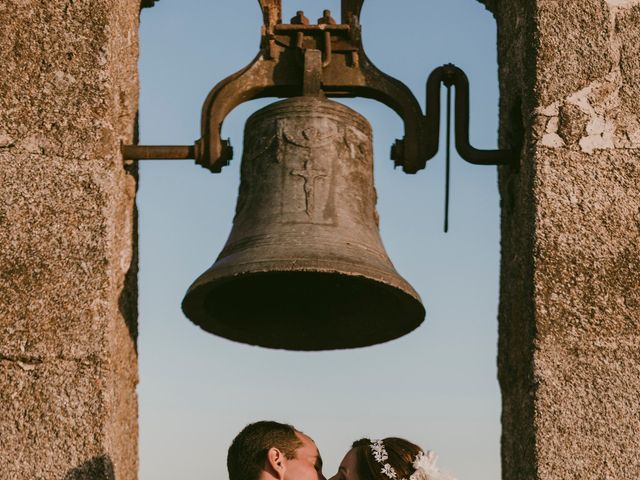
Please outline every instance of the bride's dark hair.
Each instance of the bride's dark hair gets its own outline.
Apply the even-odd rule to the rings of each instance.
[[[383,439],[384,446],[388,455],[388,459],[383,463],[388,463],[394,468],[397,475],[397,480],[404,479],[408,479],[414,472],[413,463],[417,455],[422,449],[416,445],[404,439],[395,437],[391,437]],[[356,452],[357,464],[357,473],[360,480],[391,480],[386,475],[381,472],[383,464],[377,462],[373,455],[371,448],[371,439],[364,438],[353,442],[352,447]]]

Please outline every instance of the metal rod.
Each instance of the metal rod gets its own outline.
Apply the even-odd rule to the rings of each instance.
[[[445,181],[445,201],[444,224],[444,233],[448,233],[449,219],[449,209],[450,187],[450,164],[451,130],[451,85],[447,85],[447,100],[446,123],[446,158]]]
[[[136,145],[121,145],[121,151],[124,159],[135,160],[147,160],[151,159],[162,160],[189,159],[195,159],[195,146],[158,146]]]

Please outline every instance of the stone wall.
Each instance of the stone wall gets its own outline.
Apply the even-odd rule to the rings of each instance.
[[[640,476],[640,270],[640,0],[486,0],[498,24],[499,73],[501,86],[501,142],[504,147],[523,141],[519,171],[501,168],[502,224],[501,295],[499,313],[499,376],[503,397],[502,465],[504,479],[596,479],[637,480]]]
[[[135,170],[124,170],[118,144],[133,141],[137,98],[137,49],[140,0],[47,0],[3,0],[0,4],[0,278],[0,479],[135,479],[137,475],[137,362],[136,358],[137,308],[134,199],[136,186]]]

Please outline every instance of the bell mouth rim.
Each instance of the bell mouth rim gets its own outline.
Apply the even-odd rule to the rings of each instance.
[[[397,339],[412,332],[423,323],[426,315],[426,309],[417,293],[402,277],[397,276],[402,282],[392,281],[380,271],[381,276],[373,277],[361,272],[346,272],[336,268],[308,267],[297,265],[294,268],[255,268],[225,275],[218,269],[213,276],[210,270],[202,274],[189,288],[182,302],[182,310],[188,319],[205,331],[227,339],[236,342],[273,349],[280,349],[296,351],[322,351],[361,348],[380,344]],[[405,315],[401,315],[400,327],[388,330],[383,335],[372,332],[359,332],[337,340],[310,342],[306,340],[281,342],[279,339],[268,336],[253,335],[245,329],[232,327],[228,323],[212,320],[206,309],[207,296],[217,288],[243,282],[245,279],[261,277],[267,278],[282,275],[310,274],[333,279],[338,278],[349,283],[372,286],[374,291],[378,292],[378,297],[393,298],[402,305]]]
[[[347,261],[343,260],[308,257],[303,256],[290,258],[286,260],[276,259],[269,259],[245,261],[240,261],[233,255],[227,255],[217,260],[211,268],[201,274],[189,287],[189,291],[202,283],[215,281],[219,279],[249,274],[298,272],[303,273],[325,273],[342,275],[352,277],[360,277],[395,287],[404,291],[422,303],[421,297],[417,292],[395,269],[391,264],[379,266],[375,266],[370,263]]]

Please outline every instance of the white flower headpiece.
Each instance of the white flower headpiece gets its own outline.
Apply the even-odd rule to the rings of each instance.
[[[419,451],[412,464],[415,472],[409,476],[409,480],[455,480],[455,478],[443,472],[436,466],[437,456],[434,452],[430,451],[426,453]],[[373,440],[370,445],[372,454],[376,461],[382,465],[381,473],[382,473],[392,480],[398,480],[396,470],[387,462],[388,454],[382,440]],[[402,480],[408,480],[403,478]]]

